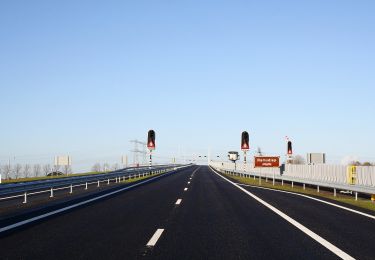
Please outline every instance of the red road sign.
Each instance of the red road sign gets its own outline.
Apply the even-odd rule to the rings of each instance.
[[[254,165],[256,168],[259,167],[279,167],[280,165],[280,157],[275,157],[277,156],[272,157],[262,156],[255,156],[254,159]]]

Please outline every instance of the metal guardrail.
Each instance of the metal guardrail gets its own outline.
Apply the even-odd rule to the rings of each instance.
[[[366,194],[371,194],[369,195],[375,194],[375,187],[367,186],[355,185],[334,183],[330,182],[324,182],[302,178],[298,178],[286,176],[281,175],[273,173],[272,174],[266,173],[244,172],[246,171],[227,169],[218,167],[210,165],[211,167],[220,172],[226,174],[249,178],[253,177],[254,179],[257,178],[261,181],[263,179],[271,179],[274,185],[276,180],[284,184],[284,181],[290,182],[293,187],[295,182],[303,185],[303,188],[305,188],[305,185],[309,185],[316,186],[319,193],[320,187],[329,188],[333,189],[334,195],[336,197],[337,190],[342,191],[349,191],[355,193],[355,198],[357,201],[359,193]]]
[[[3,184],[0,185],[0,195],[8,194],[9,193],[20,192],[34,188],[38,189],[42,188],[46,186],[56,186],[73,183],[74,185],[76,182],[89,181],[93,178],[95,180],[99,178],[105,179],[109,177],[111,178],[120,175],[127,173],[129,174],[146,170],[150,171],[149,167],[136,168],[132,167],[118,170],[111,172],[99,174],[95,174],[80,176],[74,176],[74,175],[67,177],[46,179],[26,182],[13,183]],[[169,167],[174,167],[174,165],[166,166],[165,164],[160,166],[155,166],[151,168],[152,170],[161,169]]]
[[[130,168],[116,171],[111,173],[94,175],[50,180],[46,180],[27,183],[20,183],[14,184],[11,188],[8,183],[6,188],[4,184],[0,186],[0,194],[6,197],[0,197],[0,202],[23,197],[23,203],[27,203],[29,196],[45,193],[49,193],[52,199],[55,191],[68,190],[71,195],[74,188],[83,187],[87,190],[89,185],[95,184],[99,188],[101,183],[106,183],[108,186],[111,182],[118,183],[122,181],[130,180],[135,178],[148,177],[173,171],[190,166],[192,165],[172,165],[170,166],[160,166],[149,168],[150,167],[140,168]]]

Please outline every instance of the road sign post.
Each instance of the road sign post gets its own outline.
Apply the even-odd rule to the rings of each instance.
[[[152,166],[152,150],[150,150],[149,164],[149,168],[153,167]]]
[[[61,166],[65,167],[65,174],[69,175],[68,174],[69,168],[72,165],[71,158],[70,156],[56,156],[55,159],[55,164],[54,162],[55,167],[54,171],[58,174],[58,171]]]

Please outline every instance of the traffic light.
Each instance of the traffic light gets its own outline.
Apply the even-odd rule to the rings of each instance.
[[[242,131],[241,140],[241,150],[246,151],[248,151],[250,149],[249,142],[249,136],[248,132],[244,131],[243,133]]]
[[[156,146],[155,141],[155,131],[153,130],[149,130],[148,135],[147,146],[149,150],[155,150]]]
[[[287,153],[288,155],[292,155],[293,154],[292,147],[292,142],[290,141],[288,141],[287,146]]]

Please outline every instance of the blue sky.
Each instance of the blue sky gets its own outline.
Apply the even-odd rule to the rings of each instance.
[[[375,161],[374,116],[375,78],[375,1],[320,1],[309,1],[1,1],[0,6],[0,109],[1,113],[0,164],[4,163],[11,157],[21,163],[52,162],[53,155],[72,154],[76,169],[81,170],[96,162],[114,162],[131,149],[130,140],[136,138],[144,141],[148,129],[156,130],[159,161],[180,154],[188,155],[205,153],[209,147],[214,154],[224,154],[227,150],[239,149],[241,131],[248,130],[253,151],[259,145],[266,153],[283,155],[285,150],[284,136],[289,135],[294,142],[295,152],[303,155],[307,152],[326,152],[329,160],[337,162],[346,155],[356,155],[362,160]]]

